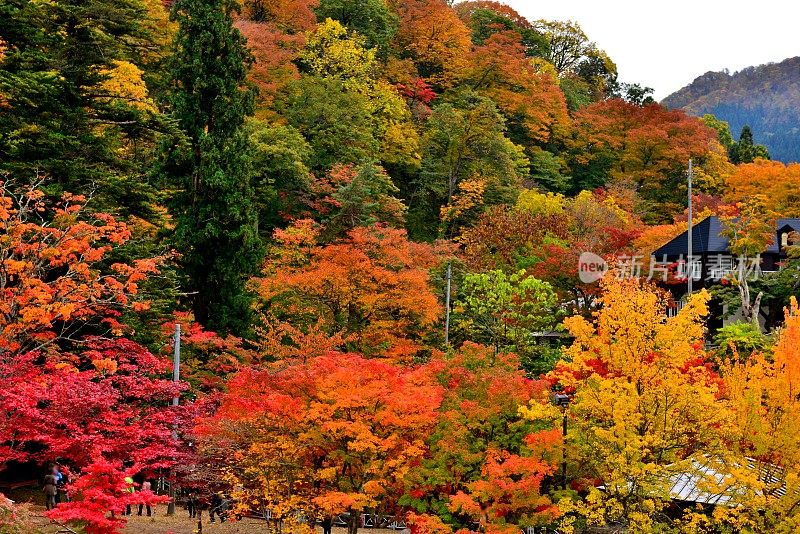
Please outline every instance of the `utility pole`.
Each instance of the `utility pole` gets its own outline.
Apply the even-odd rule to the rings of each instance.
[[[688,213],[687,222],[688,230],[687,237],[688,243],[687,245],[688,251],[686,267],[687,279],[687,295],[691,295],[693,291],[693,264],[692,260],[693,248],[692,236],[693,228],[693,209],[692,190],[693,168],[692,160],[689,158],[688,171]]]
[[[450,316],[451,283],[452,273],[452,263],[448,263],[447,267],[446,280],[446,307],[445,330],[445,345],[449,347],[449,338]]]
[[[177,384],[180,380],[180,366],[181,332],[181,327],[179,323],[175,323],[173,365],[173,381]],[[172,475],[172,469],[170,469],[170,480],[169,491],[170,501],[167,510],[167,515],[171,516],[175,514],[175,485]],[[172,406],[177,407],[179,404],[179,397],[176,395],[172,400]],[[177,442],[177,431],[173,426],[172,436],[173,442]]]
[[[180,361],[181,339],[181,325],[177,322],[175,325],[174,344],[173,367],[173,382],[178,383],[180,380]],[[180,397],[176,396],[172,400],[172,406],[178,406]]]
[[[568,482],[567,471],[567,444],[568,424],[567,411],[569,407],[570,401],[569,395],[562,393],[556,393],[554,396],[554,402],[556,406],[561,408],[562,412],[562,435],[563,439],[562,446],[562,464],[561,469],[562,485],[563,489],[567,489]]]

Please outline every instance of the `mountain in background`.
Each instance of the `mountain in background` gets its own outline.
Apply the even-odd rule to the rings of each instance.
[[[785,162],[800,162],[800,57],[794,57],[781,62],[746,68],[733,74],[726,72],[709,72],[697,78],[690,84],[664,99],[661,104],[672,109],[682,109],[690,114],[698,116],[710,113],[730,124],[732,134],[736,139],[744,125],[749,125],[753,131],[755,142],[766,145],[772,158]]]

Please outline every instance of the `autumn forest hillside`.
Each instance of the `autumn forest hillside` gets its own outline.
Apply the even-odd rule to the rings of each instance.
[[[334,522],[357,534],[365,516],[406,524],[415,534],[518,533],[532,527],[569,532],[794,532],[800,524],[800,352],[800,165],[773,160],[751,118],[752,131],[685,101],[689,113],[653,102],[650,89],[618,77],[615,61],[574,22],[536,20],[496,1],[366,0],[0,0],[0,492],[0,534],[63,532],[117,534],[125,528],[128,507],[195,503],[205,511],[229,503],[230,513],[260,516],[271,531],[304,534]],[[684,258],[654,258],[654,252],[688,230],[689,160],[692,164],[692,224],[714,216],[732,262],[715,281],[688,289]],[[578,265],[585,253],[609,268],[601,280],[583,277]],[[689,477],[704,489],[689,503],[674,491],[674,482]],[[775,100],[754,112],[769,118],[790,100]],[[746,91],[759,92],[763,70],[753,70]],[[769,249],[777,259],[761,274],[759,256]],[[701,500],[710,493],[724,496],[727,507]],[[744,269],[744,260],[755,260],[759,277]]]
[[[662,104],[671,109],[682,109],[691,115],[700,116],[709,113],[729,123],[733,132],[738,133],[746,125],[751,127],[756,142],[765,145],[774,159],[785,162],[800,162],[800,116],[797,111],[800,106],[800,58],[794,57],[781,62],[746,68],[738,72],[709,72],[699,77],[689,85],[664,99]]]

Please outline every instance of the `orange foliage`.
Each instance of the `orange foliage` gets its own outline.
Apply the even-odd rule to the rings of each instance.
[[[401,55],[412,58],[417,66],[421,75],[439,87],[450,87],[459,73],[464,68],[471,43],[471,32],[444,0],[390,0],[389,5],[398,15],[400,22],[395,44]]]
[[[318,0],[244,0],[243,5],[242,15],[249,20],[274,24],[278,30],[288,33],[299,33],[312,30],[316,23],[316,17],[313,10],[319,4]]]
[[[468,485],[468,492],[459,492],[451,498],[450,507],[452,511],[465,514],[479,522],[482,531],[489,533],[515,534],[521,530],[518,524],[502,522],[506,517],[524,514],[528,517],[535,515],[544,518],[551,518],[558,515],[558,509],[547,496],[540,494],[541,485],[545,477],[554,473],[556,467],[533,456],[527,457],[511,454],[505,451],[489,450],[487,456],[487,460],[481,470],[482,478]],[[546,440],[539,444],[543,450],[562,440],[557,431],[548,433]]]
[[[566,132],[569,122],[566,104],[557,79],[549,74],[538,72],[531,61],[527,58],[518,33],[513,31],[507,31],[492,35],[483,45],[475,48],[470,57],[470,64],[464,76],[476,90],[495,101],[509,121],[519,123],[532,141],[546,142],[554,131],[562,135]]]
[[[305,42],[305,34],[291,34],[282,32],[275,24],[249,21],[240,19],[236,22],[236,26],[246,39],[251,52],[255,58],[255,62],[249,73],[249,79],[259,90],[257,106],[257,114],[261,115],[265,109],[271,105],[276,95],[280,93],[289,82],[299,77],[299,72],[293,61]]]
[[[436,423],[436,411],[442,399],[442,388],[435,383],[426,368],[411,369],[353,354],[329,353],[307,362],[272,371],[244,371],[230,382],[228,390],[216,415],[201,425],[200,432],[215,447],[226,443],[232,453],[225,456],[237,468],[232,470],[233,482],[243,488],[234,495],[242,503],[264,505],[273,510],[273,517],[290,516],[301,506],[305,514],[318,517],[350,512],[357,521],[362,510],[383,504],[393,506],[402,489],[401,481],[411,465],[419,461],[426,451],[425,440]]]
[[[264,330],[280,337],[266,340],[267,345],[287,342],[296,346],[297,336],[287,335],[298,328],[306,335],[312,335],[312,327],[330,336],[339,335],[348,347],[356,348],[366,354],[404,360],[412,356],[422,348],[421,339],[440,318],[442,307],[430,284],[429,270],[440,263],[446,248],[408,241],[406,231],[378,226],[354,228],[343,240],[327,245],[319,243],[317,230],[311,221],[300,221],[287,230],[276,231],[275,238],[279,244],[264,269],[264,276],[255,280],[254,285],[262,300],[261,311],[275,314],[269,320],[286,321],[290,326],[278,326],[273,322]]]
[[[610,157],[613,161],[611,172],[614,181],[638,188],[645,186],[656,188],[664,183],[664,176],[684,168],[690,158],[700,159],[707,155],[716,134],[699,119],[687,115],[682,111],[671,111],[657,104],[640,107],[618,99],[594,103],[578,111],[574,118],[575,135],[571,145],[576,163],[580,165],[590,165],[596,160]]]
[[[742,164],[736,167],[735,171],[726,181],[727,191],[724,196],[725,200],[734,204],[742,202],[757,194],[765,195],[770,199],[771,207],[783,217],[800,217],[800,164],[794,163],[787,165],[777,161],[757,160],[752,163]]]
[[[430,365],[442,369],[436,374],[446,390],[441,406],[438,425],[430,440],[430,457],[409,476],[410,495],[423,501],[445,499],[452,511],[465,515],[479,524],[481,532],[517,531],[521,528],[549,521],[556,512],[552,502],[540,489],[545,477],[553,473],[561,451],[562,437],[560,431],[544,420],[532,421],[519,411],[531,402],[546,401],[549,396],[548,382],[541,380],[529,380],[520,369],[520,359],[514,354],[497,353],[491,348],[468,342],[449,354],[436,355]],[[413,518],[425,528],[435,531],[436,523],[430,524],[430,517],[418,516]]]
[[[142,259],[131,264],[113,263],[105,270],[103,264],[112,250],[128,241],[132,235],[126,225],[105,214],[94,214],[91,219],[83,220],[85,198],[65,194],[61,202],[51,210],[49,223],[44,217],[50,209],[44,204],[42,191],[31,188],[16,196],[5,183],[0,182],[0,354],[6,351],[26,351],[44,347],[60,338],[69,338],[89,322],[102,323],[104,328],[120,334],[123,327],[117,320],[122,306],[133,305],[141,281],[157,272],[159,259]],[[141,309],[146,304],[139,302],[137,308]]]

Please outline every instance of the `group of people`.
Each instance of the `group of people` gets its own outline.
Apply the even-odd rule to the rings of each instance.
[[[146,513],[149,518],[153,512],[150,503],[138,503],[138,516],[142,516],[144,507],[146,507]],[[127,485],[127,492],[134,493],[136,492],[134,479],[126,476],[125,481]],[[146,480],[141,483],[141,492],[151,492],[151,483]],[[131,505],[129,503],[126,507],[125,515],[132,515]]]
[[[197,518],[204,504],[208,505],[210,523],[215,523],[218,518],[220,522],[225,522],[228,517],[228,512],[233,508],[233,500],[223,492],[212,493],[210,499],[200,499],[194,491],[187,493],[186,506],[190,518]],[[69,502],[66,486],[68,481],[66,473],[59,464],[51,464],[48,473],[44,478],[43,488],[45,496],[45,506],[47,510],[52,510],[59,502]],[[149,518],[154,512],[150,504],[143,500],[138,506],[138,516],[142,516],[145,511]],[[132,494],[137,492],[137,485],[133,478],[129,476],[124,479],[127,486],[126,491]],[[152,491],[151,481],[144,480],[139,487],[139,492],[148,493]],[[127,504],[124,515],[129,516],[133,513],[132,504]]]
[[[208,503],[209,517],[210,523],[215,523],[217,518],[222,522],[227,521],[228,512],[232,507],[232,499],[222,492],[217,492],[212,494]],[[197,495],[193,492],[189,492],[186,501],[186,507],[190,518],[196,518],[202,508],[202,504]]]
[[[53,464],[44,479],[44,483],[43,488],[45,496],[45,506],[47,510],[51,510],[60,502],[67,502],[69,498],[66,490],[67,476],[58,464]]]

